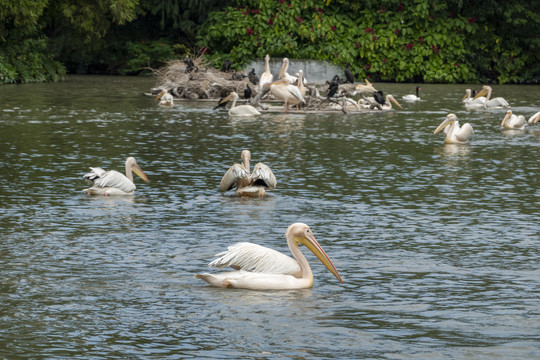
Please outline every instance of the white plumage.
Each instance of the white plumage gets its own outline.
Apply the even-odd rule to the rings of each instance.
[[[236,191],[239,196],[259,197],[265,195],[265,189],[273,189],[277,184],[276,178],[270,168],[266,165],[262,163],[257,163],[254,168],[252,173],[250,175],[250,164],[251,154],[249,150],[243,150],[241,154],[242,164],[233,164],[225,174],[221,180],[220,185],[220,191],[225,191],[230,190],[236,187]]]
[[[128,157],[125,163],[125,168],[126,176],[117,171],[113,170],[106,171],[99,167],[90,167],[91,172],[84,175],[83,178],[94,185],[90,188],[82,190],[90,195],[132,195],[136,187],[133,181],[132,171],[148,183],[148,179],[146,175],[139,166],[133,157]]]
[[[461,128],[455,114],[449,114],[443,122],[438,126],[434,132],[435,135],[440,131],[444,129],[444,132],[446,135],[444,143],[451,144],[462,144],[467,143],[469,138],[474,132],[472,126],[468,123],[464,124]]]

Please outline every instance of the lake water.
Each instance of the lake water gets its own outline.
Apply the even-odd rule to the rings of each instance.
[[[61,83],[0,86],[0,320],[0,358],[108,359],[232,359],[525,359],[540,358],[540,161],[540,127],[510,132],[499,129],[505,110],[467,111],[460,102],[467,85],[422,85],[421,103],[402,103],[405,109],[384,113],[350,114],[265,114],[251,118],[233,118],[208,103],[179,103],[171,108],[158,107],[145,93],[156,83],[150,78],[69,76]],[[215,271],[206,267],[214,255],[237,241],[252,241],[289,254],[283,234],[289,224],[307,222],[345,280],[342,286],[310,252],[306,253],[316,279],[312,289],[292,291],[258,291],[217,289],[192,276],[200,272]],[[279,185],[263,199],[244,199],[218,192],[219,181],[231,164],[239,162],[241,149],[251,149],[253,163],[262,161],[272,168]],[[126,156],[134,156],[151,181],[147,184],[137,177],[134,197],[87,197],[81,190],[88,185],[81,179],[91,165],[123,171]],[[516,113],[527,117],[540,110],[540,86],[494,86],[494,96],[506,97]],[[443,145],[443,137],[432,132],[450,111],[475,128],[469,145]],[[377,88],[398,97],[414,92],[414,84],[376,84]]]

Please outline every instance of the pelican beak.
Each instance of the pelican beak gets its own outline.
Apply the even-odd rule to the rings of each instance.
[[[308,248],[327,268],[342,284],[343,281],[337,270],[326,253],[325,252],[312,234],[309,232],[304,235],[304,237],[298,237],[295,239],[297,242],[302,244]]]
[[[155,101],[159,100],[159,99],[166,93],[168,92],[166,90],[162,90],[154,100]]]
[[[467,93],[463,96],[462,101],[465,101],[470,95]]]
[[[436,129],[433,134],[436,134],[446,127],[453,119],[449,117],[447,117]]]
[[[400,108],[402,108],[402,106],[398,103],[396,99],[392,97],[390,97],[389,100],[391,101]]]
[[[502,127],[504,127],[505,124],[508,119],[511,115],[512,114],[511,111],[507,111],[507,112],[500,125]]]
[[[488,91],[486,89],[482,89],[482,90],[478,92],[476,96],[475,95],[473,99],[476,99],[483,96],[487,95]]]
[[[270,87],[272,85],[287,85],[290,83],[286,80],[278,80],[270,83],[266,83],[263,87]]]
[[[143,171],[137,164],[136,164],[131,167],[132,172],[139,176],[140,177],[146,182],[148,182],[149,181],[146,174]]]
[[[221,105],[221,104],[226,103],[232,99],[232,93],[230,94],[226,97],[224,98],[220,101],[219,102],[218,104]]]

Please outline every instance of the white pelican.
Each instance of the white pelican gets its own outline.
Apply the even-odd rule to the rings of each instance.
[[[148,179],[146,175],[139,166],[134,157],[128,157],[125,163],[125,170],[126,176],[117,171],[113,170],[106,171],[98,167],[90,167],[91,172],[83,176],[83,178],[93,183],[93,187],[82,190],[90,195],[132,195],[137,186],[134,185],[132,172],[141,177],[144,181],[148,182]]]
[[[171,94],[170,95],[166,89],[163,89],[156,97],[154,100],[156,101],[161,99],[160,103],[158,104],[162,105],[167,106],[173,106],[174,104],[173,97]]]
[[[482,96],[476,98],[472,97],[472,93],[471,89],[466,89],[466,93],[462,100],[466,108],[470,109],[477,108],[484,108],[484,105],[486,101],[486,97]]]
[[[443,122],[438,126],[434,132],[436,134],[444,129],[446,136],[444,143],[449,144],[462,144],[467,143],[469,138],[474,132],[472,126],[468,123],[464,124],[460,129],[459,123],[455,114],[449,114]],[[445,129],[448,126],[450,126],[448,130]]]
[[[229,111],[229,115],[236,116],[248,116],[259,115],[261,114],[256,108],[251,105],[246,105],[248,104],[236,106],[236,103],[239,97],[237,93],[233,91],[228,96],[221,100],[219,102],[217,107],[231,100],[231,98],[233,102]]]
[[[259,290],[275,290],[312,288],[314,280],[309,264],[299,248],[299,244],[306,246],[327,268],[342,284],[344,282],[335,267],[325,252],[316,240],[311,230],[305,223],[295,223],[289,226],[285,234],[290,251],[296,260],[277,251],[252,243],[244,242],[229,246],[227,251],[217,254],[218,258],[211,262],[209,266],[222,268],[230,266],[237,270],[216,274],[203,273],[195,276],[206,281],[213,286],[225,288],[229,287]]]
[[[508,110],[505,116],[502,121],[500,126],[505,128],[508,129],[524,129],[527,124],[527,122],[524,116],[523,115],[519,115],[517,116],[513,114],[511,110]]]
[[[239,196],[246,197],[255,197],[264,196],[265,192],[265,188],[272,190],[277,184],[276,179],[270,168],[266,165],[262,163],[257,163],[254,168],[252,173],[250,175],[250,164],[251,154],[249,150],[243,150],[241,154],[242,164],[235,164],[230,167],[223,177],[220,183],[220,191],[226,191],[236,187],[236,192]]]
[[[265,71],[260,75],[260,79],[258,89],[259,92],[261,92],[264,84],[273,82],[273,75],[270,71],[270,69],[269,62],[270,58],[268,54],[265,57]]]
[[[373,94],[371,93],[376,92],[376,90],[370,82],[366,79],[365,80],[366,84],[359,84],[355,86],[355,91],[359,93],[368,93]]]
[[[420,100],[419,93],[421,89],[421,87],[417,86],[416,89],[416,95],[411,94],[403,96],[403,100],[408,101],[418,101]]]
[[[490,86],[484,85],[482,89],[473,99],[477,99],[485,95],[486,96],[486,100],[484,106],[484,108],[493,108],[508,107],[510,106],[508,102],[503,98],[502,97],[498,97],[493,99],[490,99],[492,91],[492,89]]]
[[[297,83],[298,83],[297,87],[300,93],[302,99],[304,98],[306,93],[306,89],[304,85],[303,72],[304,71],[300,69],[298,72],[298,79]],[[302,101],[298,98],[294,97],[289,103],[289,104],[296,105],[297,110],[299,110],[299,105]]]
[[[540,112],[537,112],[537,113],[533,115],[528,119],[528,123],[529,125],[533,125],[539,122],[540,120]]]
[[[263,87],[269,87],[270,91],[274,97],[280,100],[284,101],[284,111],[289,111],[289,105],[291,104],[306,103],[298,87],[292,84],[287,80],[279,80],[274,82],[265,84]]]
[[[289,59],[285,57],[283,60],[282,66],[280,70],[280,72],[278,76],[278,80],[286,80],[290,82],[291,84],[296,82],[297,78],[291,75],[287,72],[289,64]]]

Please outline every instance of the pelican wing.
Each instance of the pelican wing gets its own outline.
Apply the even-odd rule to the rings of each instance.
[[[92,181],[93,181],[95,187],[108,188],[115,188],[127,193],[133,192],[136,188],[133,182],[129,180],[126,176],[115,170],[105,171],[100,168],[91,168],[92,172],[83,177]]]
[[[465,123],[459,130],[455,135],[456,139],[462,142],[467,142],[472,133],[474,132],[472,127],[469,123]]]
[[[219,191],[226,191],[231,189],[235,187],[238,180],[243,179],[249,179],[249,174],[245,168],[239,164],[235,164],[230,167],[223,177],[220,183]]]
[[[302,102],[305,103],[305,101],[298,87],[293,85],[288,85],[287,88],[290,94]]]
[[[227,251],[217,254],[218,258],[212,261],[208,266],[222,268],[230,266],[238,270],[240,269],[253,272],[262,273],[287,274],[293,275],[299,273],[301,269],[297,261],[290,257],[272,249],[255,244],[246,242],[241,242],[228,247]]]
[[[276,185],[276,179],[273,173],[270,168],[266,165],[262,163],[257,163],[254,168],[252,173],[250,179],[253,185],[263,185],[269,189],[273,189]]]

